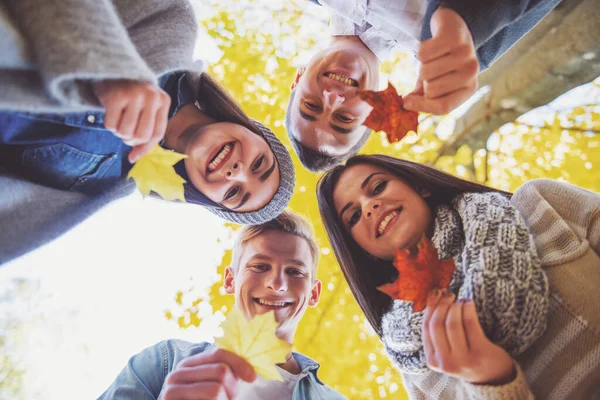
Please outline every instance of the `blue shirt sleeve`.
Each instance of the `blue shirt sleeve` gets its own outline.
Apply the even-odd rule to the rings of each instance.
[[[509,49],[538,23],[558,4],[561,0],[515,0],[511,1],[501,0],[430,0],[423,22],[422,40],[429,40],[432,36],[430,26],[431,18],[434,12],[441,6],[450,8],[457,12],[465,21],[471,32],[479,61],[481,71],[487,69],[492,63]]]
[[[111,385],[99,398],[99,400],[109,400],[107,399],[124,400],[132,399],[141,400],[154,400],[158,398],[167,375],[172,367],[171,365],[173,356],[169,351],[166,341],[164,341],[147,348],[132,357]]]

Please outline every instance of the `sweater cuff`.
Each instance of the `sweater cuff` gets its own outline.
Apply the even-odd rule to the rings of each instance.
[[[506,384],[497,386],[489,385],[481,385],[468,383],[463,381],[462,384],[469,394],[469,398],[492,400],[527,400],[534,399],[533,395],[530,391],[524,375],[519,365],[515,361],[516,377],[512,381]]]
[[[66,0],[46,2],[27,0],[13,0],[14,14],[20,28],[32,46],[36,65],[44,81],[46,89],[52,97],[62,104],[77,105],[92,103],[97,103],[91,89],[90,80],[123,79],[156,82],[156,77],[139,54],[111,1],[107,0]]]

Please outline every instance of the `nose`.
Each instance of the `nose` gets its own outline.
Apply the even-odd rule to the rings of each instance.
[[[368,201],[365,205],[363,209],[363,214],[368,218],[374,216],[376,210],[381,207],[381,201],[376,199],[373,199]]]
[[[324,90],[323,95],[325,100],[325,104],[329,106],[331,108],[333,108],[342,104],[345,100],[345,96],[328,90]]]
[[[228,179],[233,180],[244,181],[246,176],[244,172],[242,167],[243,167],[241,162],[237,161],[238,162],[234,162],[226,167],[225,174],[227,178]]]
[[[284,275],[284,271],[278,271],[274,268],[273,268],[267,282],[267,288],[275,292],[283,292],[287,291],[287,282]]]

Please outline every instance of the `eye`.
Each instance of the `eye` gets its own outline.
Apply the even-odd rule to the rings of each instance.
[[[230,189],[228,193],[226,194],[225,199],[226,200],[232,199],[234,197],[239,193],[239,186],[234,186],[234,187]]]
[[[338,120],[339,121],[343,123],[349,123],[355,120],[354,119],[353,117],[344,116],[346,115],[337,114],[336,117]]]
[[[269,268],[269,266],[262,264],[257,264],[250,267],[258,270],[262,272],[267,271]]]
[[[387,185],[387,181],[382,181],[378,183],[377,183],[373,189],[373,195],[376,195],[380,193],[385,189]]]
[[[257,170],[263,165],[265,158],[264,154],[263,156],[260,156],[255,162],[252,167],[252,170],[253,172]]]
[[[309,110],[316,111],[320,111],[321,109],[321,107],[317,104],[310,101],[306,101],[305,99],[304,104]]]
[[[287,271],[289,275],[300,276],[305,274],[300,270],[293,268],[291,268],[287,270]]]
[[[360,210],[356,210],[350,217],[349,221],[348,221],[350,228],[354,226],[359,220],[361,215],[361,211]]]

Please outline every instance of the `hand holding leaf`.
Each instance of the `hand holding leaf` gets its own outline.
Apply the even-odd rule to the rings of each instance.
[[[417,245],[418,252],[415,256],[407,249],[397,250],[395,255],[394,266],[398,270],[399,275],[396,281],[378,287],[379,290],[387,294],[393,299],[398,299],[413,302],[413,311],[418,312],[425,309],[429,292],[435,288],[443,289],[448,287],[452,279],[453,274],[455,270],[455,265],[453,259],[448,259],[440,261],[437,256],[437,252],[430,241],[424,236]]]
[[[373,108],[371,112],[365,121],[364,125],[376,131],[385,131],[390,144],[402,139],[411,130],[417,132],[418,126],[418,113],[413,111],[408,111],[404,109],[402,96],[398,95],[391,83],[388,83],[387,89],[379,92],[371,91],[364,91],[359,93],[360,98],[370,104]]]
[[[152,191],[157,192],[164,200],[180,200],[185,203],[183,183],[187,182],[177,174],[173,167],[179,161],[187,157],[187,155],[164,149],[157,144],[145,155],[138,160],[129,172],[128,177],[134,179],[138,188],[144,197]]]
[[[291,349],[291,345],[283,340],[279,339],[275,334],[278,325],[273,311],[255,316],[250,322],[239,310],[235,309],[230,312],[222,325],[224,336],[215,340],[218,347],[235,353],[247,360],[255,369],[258,374],[266,380],[274,380],[283,381],[274,364],[284,363]]]

